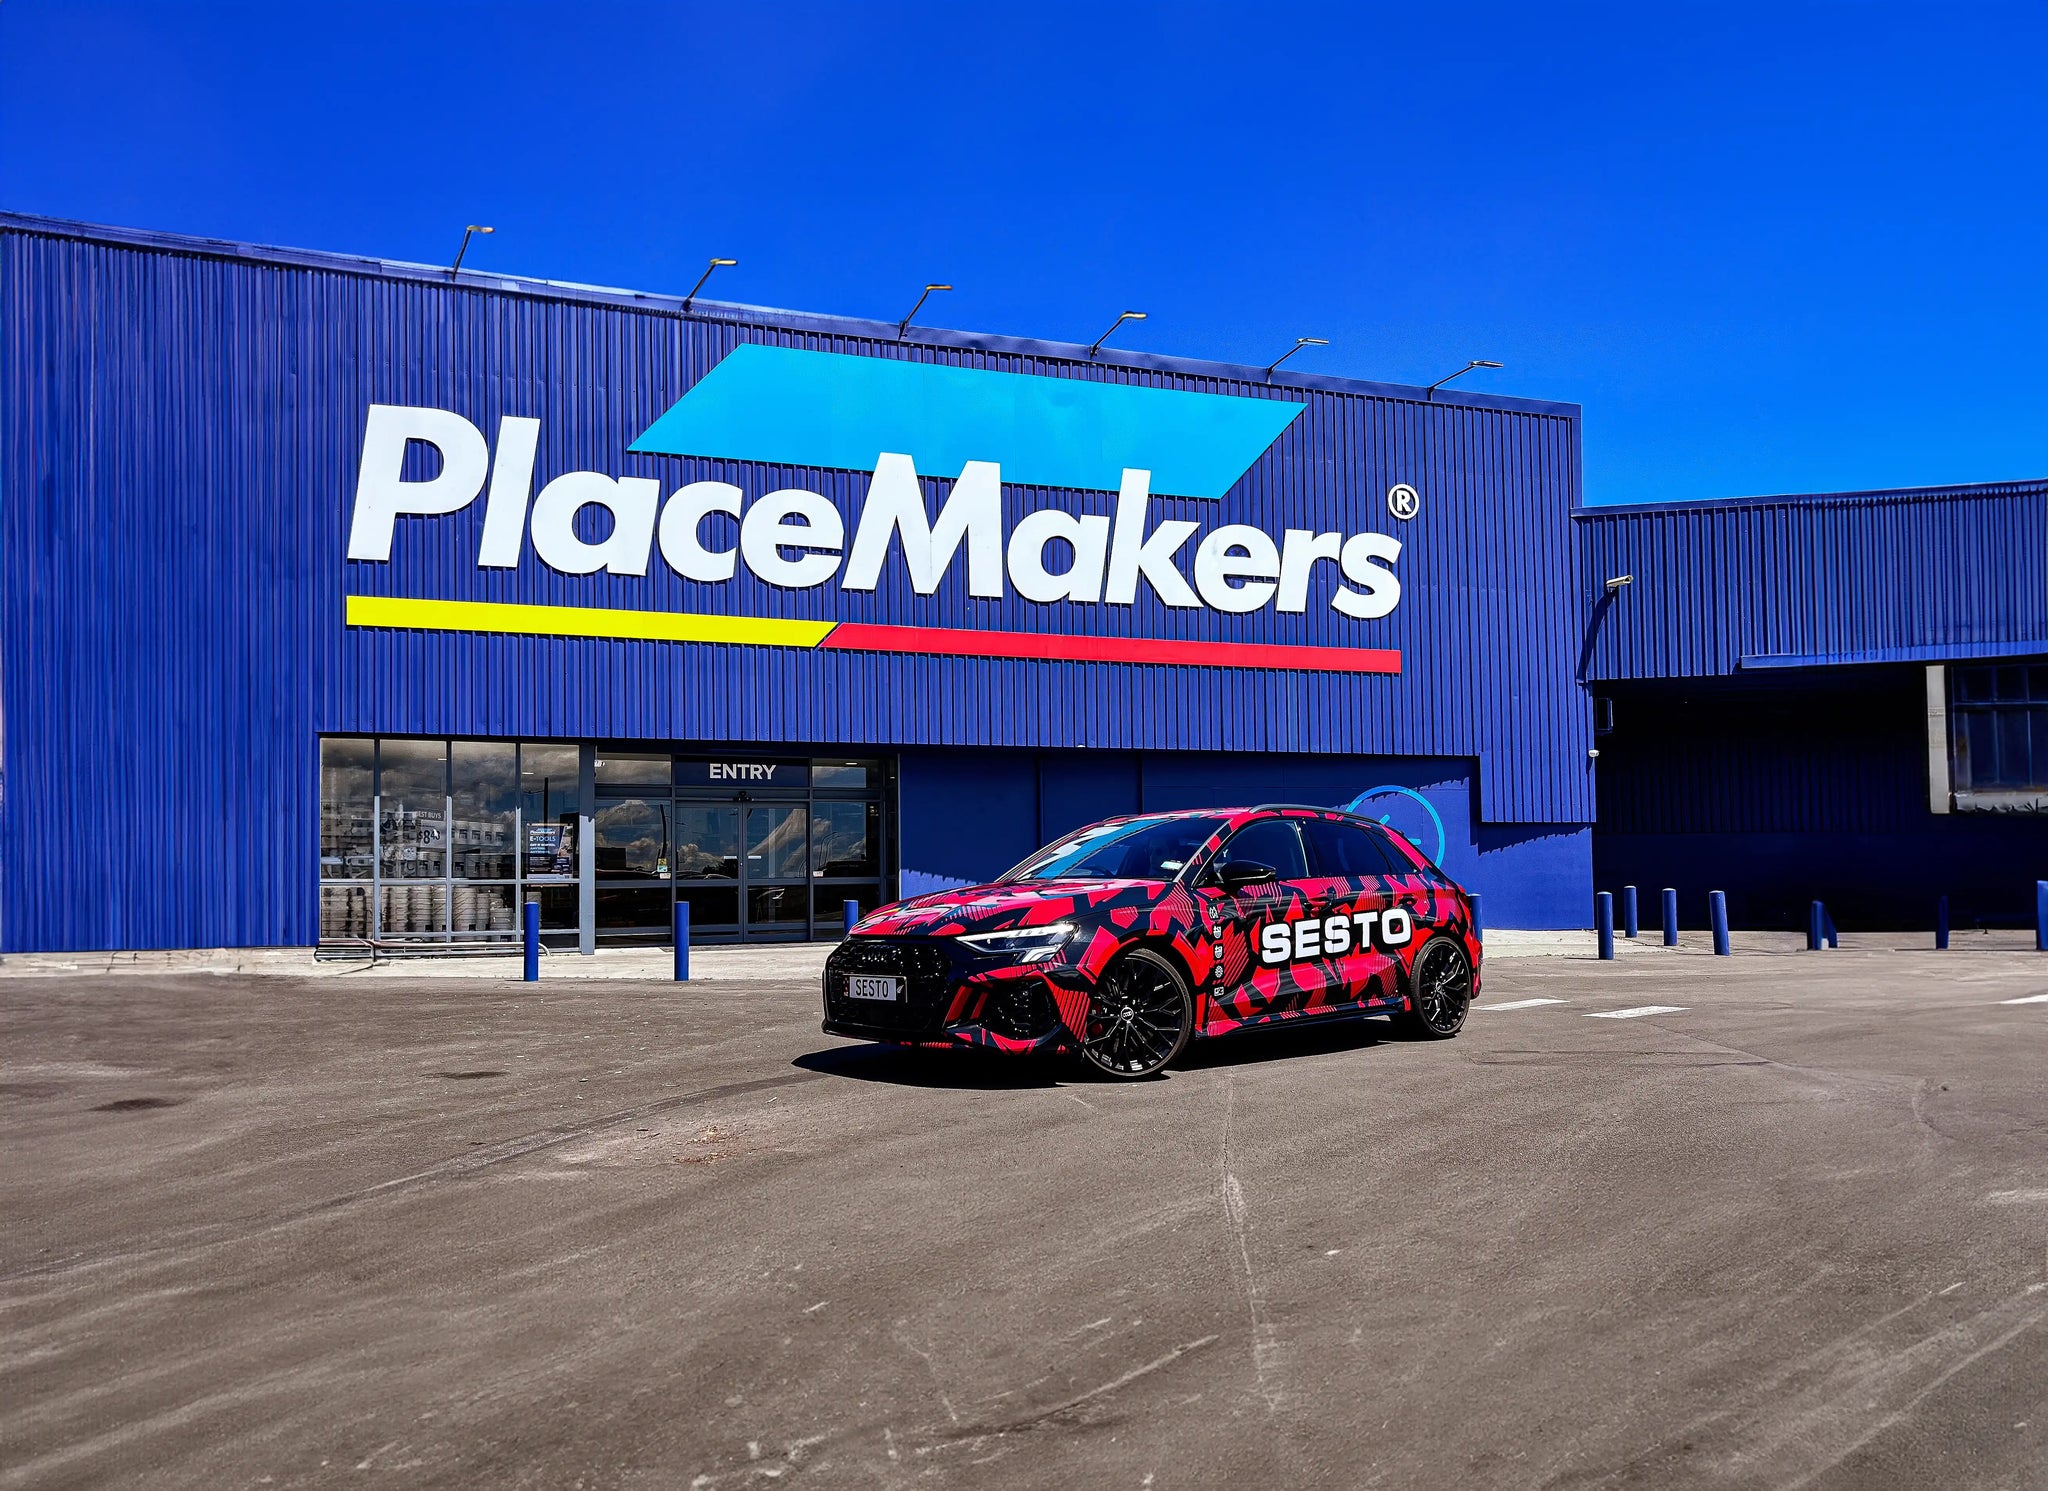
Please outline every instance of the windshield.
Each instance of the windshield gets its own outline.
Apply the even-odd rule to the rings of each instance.
[[[1086,829],[1042,850],[1003,877],[1005,881],[1069,879],[1171,879],[1226,821],[1220,817],[1130,820]]]

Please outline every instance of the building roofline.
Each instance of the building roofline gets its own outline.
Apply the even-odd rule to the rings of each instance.
[[[1996,482],[1832,492],[1603,504],[1576,504],[1571,512],[1574,519],[1590,520],[1631,515],[1725,511],[1794,505],[1878,505],[2048,493],[2048,476]]]
[[[499,293],[509,293],[707,321],[741,322],[779,329],[894,342],[932,350],[973,351],[1054,359],[1107,369],[1266,384],[1277,389],[1322,392],[1578,419],[1582,407],[1573,403],[1448,390],[1427,401],[1423,387],[1281,371],[1268,380],[1264,367],[1104,348],[1092,361],[1081,344],[919,326],[899,340],[896,323],[695,298],[686,314],[683,297],[489,271],[464,270],[458,278],[448,268],[353,254],[258,244],[154,230],[102,225],[0,210],[0,231],[78,239],[102,244]]]

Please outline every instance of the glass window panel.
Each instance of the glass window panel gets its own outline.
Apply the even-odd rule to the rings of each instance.
[[[320,936],[323,941],[342,939],[364,939],[373,935],[370,913],[371,887],[367,885],[324,886],[320,893]]]
[[[878,884],[816,885],[813,890],[813,911],[817,933],[829,936],[843,927],[843,903],[849,899],[858,903],[859,915],[865,915],[882,903]]]
[[[374,741],[366,738],[332,738],[321,741],[321,839],[319,872],[322,879],[368,879],[372,874],[374,854]]]
[[[478,885],[456,884],[452,898],[453,932],[459,937],[513,936],[520,933],[515,903],[517,892],[515,887],[508,885]]]
[[[1392,848],[1377,835],[1362,827],[1329,820],[1308,820],[1302,827],[1314,852],[1317,874],[1326,877],[1378,877],[1398,873],[1412,873],[1412,867],[1395,861]]]
[[[429,882],[383,886],[379,935],[386,937],[401,937],[409,935],[435,935],[446,931],[446,888],[442,883]]]
[[[517,873],[515,864],[518,793],[517,747],[509,742],[457,741],[451,743],[450,770],[453,810],[449,839],[454,874],[461,879],[510,880]]]
[[[2007,666],[1996,669],[1997,684],[1995,697],[2002,702],[2024,702],[2026,691],[2026,668],[2017,666]]]
[[[819,801],[813,806],[811,818],[811,867],[814,877],[873,877],[879,875],[880,803]]]
[[[765,931],[802,932],[806,928],[810,892],[808,886],[798,885],[750,887],[748,891],[748,931],[752,933]]]
[[[380,829],[383,876],[388,879],[434,879],[445,875],[447,847],[446,816],[447,742],[385,739],[379,745]]]
[[[1293,823],[1278,819],[1267,819],[1252,823],[1227,841],[1214,860],[1215,867],[1233,863],[1255,863],[1272,867],[1280,881],[1307,879],[1307,871],[1300,838]]]
[[[882,781],[881,762],[873,760],[835,760],[814,761],[812,774],[813,786],[822,789],[862,789],[880,786]]]
[[[665,798],[634,798],[598,802],[594,823],[596,872],[599,879],[631,877],[666,877],[669,873],[669,801]]]
[[[1957,776],[1958,787],[1978,790],[1995,784],[1997,755],[1994,714],[1990,710],[1972,709],[1959,716]]]
[[[575,930],[579,928],[579,891],[576,887],[549,886],[528,893],[527,900],[539,902],[541,909],[541,926],[543,931]]]
[[[602,930],[625,931],[668,932],[672,925],[672,904],[669,891],[664,887],[633,888],[617,887],[600,887],[596,894],[597,927]]]
[[[525,826],[525,874],[529,879],[552,880],[574,879],[576,872],[576,832],[580,798],[578,746],[528,743],[520,746],[520,808]]]
[[[739,893],[736,887],[687,883],[677,886],[677,898],[690,904],[692,939],[701,932],[730,933],[737,931],[739,919]]]
[[[774,880],[807,879],[809,875],[805,810],[797,806],[770,806],[746,809],[746,845],[748,879]]]
[[[2037,665],[2029,668],[2029,699],[2036,704],[2048,703],[2048,665]]]
[[[1952,674],[1954,697],[1957,702],[1975,702],[1988,700],[1995,697],[1993,671],[1985,668],[1956,668]]]
[[[600,752],[595,760],[595,781],[600,786],[650,786],[666,788],[670,782],[671,762],[667,755],[631,754]]]
[[[737,879],[739,866],[740,808],[732,806],[683,803],[674,806],[675,839],[674,875],[678,880]]]
[[[2010,788],[2029,786],[2029,710],[2004,708],[1997,711],[1999,751],[1997,785]]]

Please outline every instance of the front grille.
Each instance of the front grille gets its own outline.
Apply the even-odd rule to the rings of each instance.
[[[940,1031],[955,983],[951,942],[927,938],[854,937],[842,942],[828,958],[824,976],[825,1011],[828,1022],[908,1034],[936,1034]],[[852,999],[845,994],[849,974],[892,976],[904,979],[904,997],[896,1001]]]

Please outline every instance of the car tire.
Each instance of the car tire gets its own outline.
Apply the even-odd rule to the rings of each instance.
[[[1408,983],[1408,1007],[1395,1021],[1404,1032],[1421,1039],[1448,1039],[1456,1036],[1462,1028],[1470,1007],[1472,984],[1471,961],[1465,949],[1454,939],[1441,935],[1430,939],[1417,954]]]
[[[1194,1002],[1187,980],[1167,957],[1140,947],[1125,954],[1106,972],[1092,999],[1080,1056],[1092,1072],[1119,1080],[1137,1080],[1155,1075],[1180,1055],[1191,1037],[1194,1021]]]

